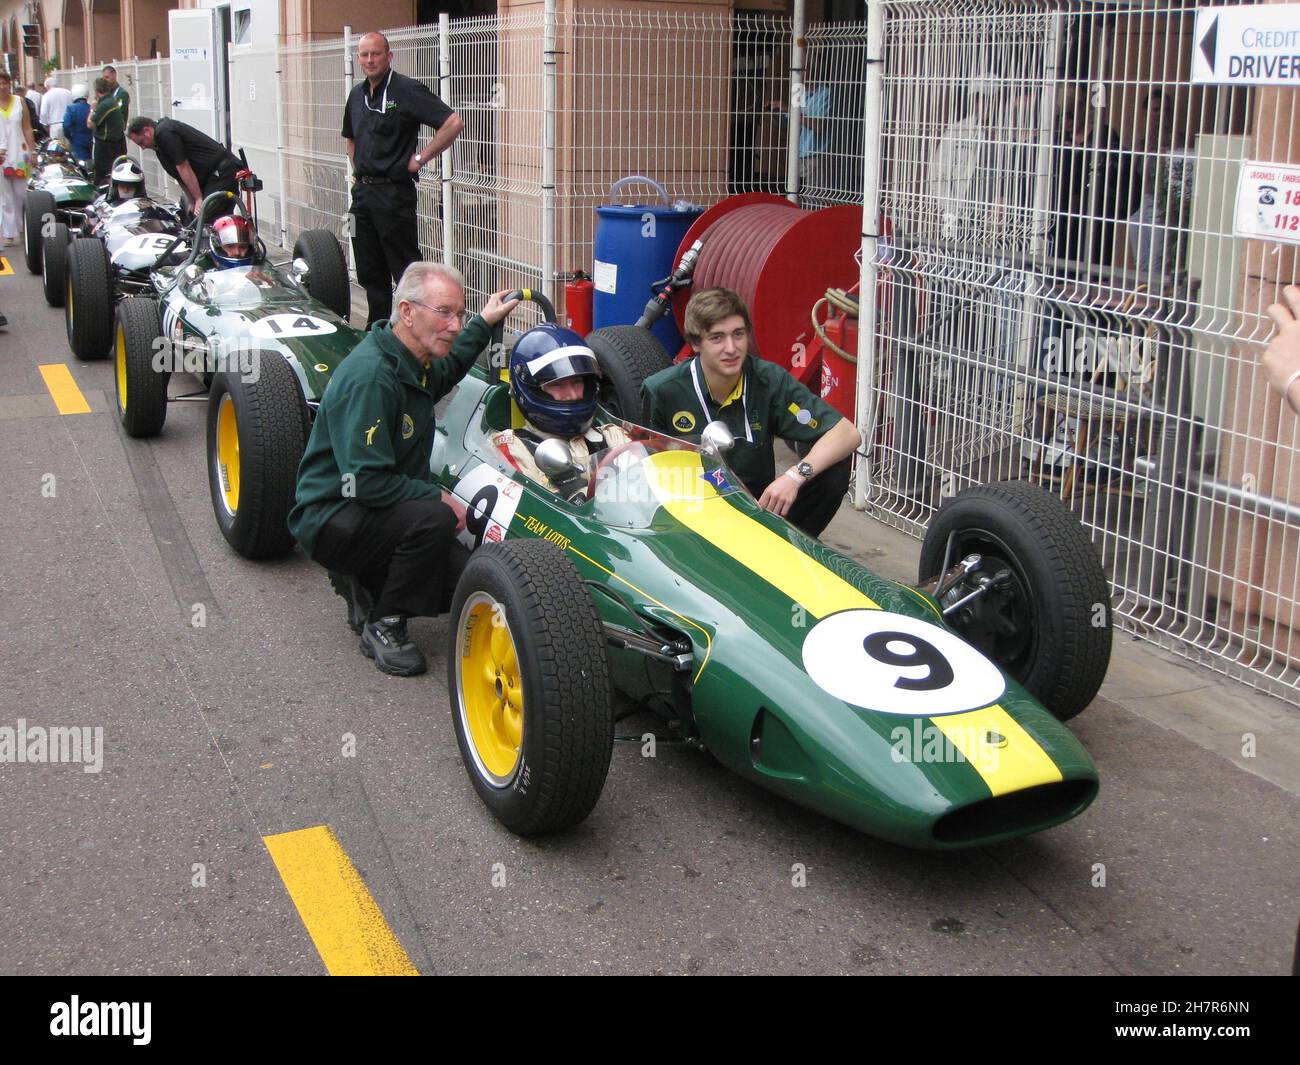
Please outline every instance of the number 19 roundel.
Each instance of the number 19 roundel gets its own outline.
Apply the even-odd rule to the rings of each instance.
[[[824,618],[809,631],[802,648],[804,667],[810,678],[829,693],[854,705],[886,713],[907,716],[940,716],[980,708],[999,700],[1006,688],[1000,670],[952,632],[909,616],[876,610],[847,610]]]

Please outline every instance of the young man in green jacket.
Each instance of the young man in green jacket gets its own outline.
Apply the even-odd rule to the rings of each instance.
[[[642,385],[643,424],[665,435],[698,439],[706,423],[723,420],[736,440],[725,459],[763,508],[784,517],[812,537],[818,537],[835,514],[847,491],[852,453],[860,446],[861,436],[856,427],[777,364],[749,354],[751,319],[743,300],[731,289],[717,288],[697,292],[688,303],[684,321],[686,337],[697,356],[656,373]],[[813,444],[804,460],[777,475],[773,439]]]
[[[288,518],[289,528],[309,556],[330,571],[332,585],[349,603],[349,622],[361,638],[361,649],[385,673],[407,677],[426,671],[425,658],[406,633],[407,618],[441,613],[464,561],[463,549],[453,543],[456,515],[443,501],[428,464],[435,433],[434,405],[463,378],[490,339],[492,329],[518,302],[503,302],[504,292],[492,295],[481,314],[464,323],[464,282],[460,272],[446,265],[420,262],[406,268],[395,291],[395,317],[377,324],[340,365],[323,394],[299,470],[295,505]]]

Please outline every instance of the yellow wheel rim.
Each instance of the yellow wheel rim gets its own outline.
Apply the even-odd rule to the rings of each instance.
[[[240,482],[240,459],[238,430],[235,410],[230,395],[227,391],[220,396],[217,417],[217,473],[221,498],[226,511],[233,516],[238,510]]]
[[[477,769],[484,778],[496,787],[504,787],[512,781],[519,767],[523,735],[524,705],[521,676],[514,638],[500,604],[485,593],[477,593],[467,601],[461,613],[457,660],[459,710]]]
[[[127,408],[128,396],[128,386],[125,337],[124,329],[119,326],[117,333],[115,361],[117,392],[118,403],[120,411],[125,412]]]

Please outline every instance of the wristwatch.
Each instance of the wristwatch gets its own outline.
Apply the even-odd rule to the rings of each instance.
[[[814,476],[814,471],[810,464],[804,460],[786,471],[787,475],[802,482],[809,480]]]
[[[419,152],[413,154],[412,159],[414,159],[421,168],[425,165],[424,159],[423,161]]]

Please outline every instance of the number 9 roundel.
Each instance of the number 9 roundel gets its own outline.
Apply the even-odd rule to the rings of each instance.
[[[1006,689],[1002,673],[994,664],[950,631],[909,616],[878,610],[848,610],[825,617],[809,631],[802,648],[804,667],[810,678],[830,694],[856,706],[901,716],[940,716],[981,708],[999,700]]]

